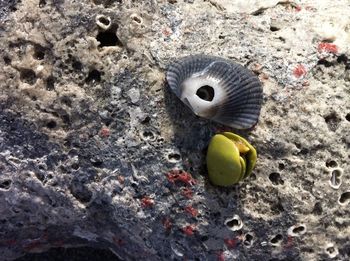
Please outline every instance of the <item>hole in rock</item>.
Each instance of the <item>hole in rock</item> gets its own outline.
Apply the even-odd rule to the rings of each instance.
[[[79,164],[78,163],[74,163],[71,165],[72,169],[77,170],[79,169]]]
[[[296,227],[291,231],[295,234],[300,234],[304,232],[305,232],[305,227],[303,226],[299,226],[297,227]]]
[[[76,199],[82,203],[89,203],[92,197],[92,192],[87,188],[85,184],[82,184],[77,182],[73,182],[70,187],[70,190],[72,194]]]
[[[278,166],[279,170],[281,170],[285,169],[285,165],[283,163],[279,163]]]
[[[98,19],[98,21],[102,24],[106,26],[109,26],[110,24],[110,20],[103,16],[100,16]]]
[[[252,235],[248,233],[247,235],[246,233],[243,244],[246,246],[251,246],[253,243],[253,237]]]
[[[208,240],[210,238],[208,236],[204,235],[205,236],[201,236],[201,241],[204,242]]]
[[[141,122],[141,124],[148,124],[150,122],[151,118],[148,116],[146,116]]]
[[[55,80],[56,79],[52,76],[49,76],[46,80],[46,88],[49,92],[50,91],[54,90]]]
[[[39,3],[39,7],[41,8],[45,6],[46,4],[46,0],[40,0]]]
[[[326,167],[330,168],[334,168],[338,166],[337,162],[333,160],[328,160],[326,163]]]
[[[94,167],[99,168],[103,165],[103,160],[99,158],[94,158],[90,159],[90,161]]]
[[[33,57],[38,60],[43,60],[45,57],[45,49],[40,45],[35,45],[34,48],[34,52]]]
[[[342,193],[339,199],[339,203],[343,205],[344,205],[350,202],[350,191]]]
[[[6,180],[1,180],[0,183],[0,189],[8,190],[10,187],[12,183],[12,180],[8,179],[4,179]]]
[[[324,117],[326,123],[329,129],[329,130],[334,131],[336,131],[341,120],[335,112],[333,112],[329,114]]]
[[[348,113],[345,117],[346,120],[349,121],[350,121],[350,113]]]
[[[122,0],[93,0],[93,3],[96,5],[103,5],[104,7],[108,7],[114,4],[115,3],[120,3],[118,4],[122,3]]]
[[[66,96],[62,96],[60,100],[61,100],[62,103],[69,107],[72,107],[72,101],[70,97]]]
[[[317,64],[320,65],[322,65],[326,67],[327,68],[332,66],[333,64],[333,63],[328,61],[324,59],[320,59],[322,60],[319,60]]]
[[[343,54],[341,55],[337,58],[337,62],[340,63],[344,63],[345,65],[348,61],[348,59],[346,55]]]
[[[272,184],[277,185],[283,185],[284,183],[284,182],[279,173],[275,172],[273,174],[272,172],[269,176],[269,178]]]
[[[237,215],[236,215],[231,219],[229,219],[225,221],[225,225],[231,230],[236,231],[240,230],[243,226],[243,224],[239,216]]]
[[[232,228],[239,225],[239,220],[235,219],[233,219],[229,221],[225,224],[229,227]]]
[[[46,127],[50,129],[54,129],[57,125],[57,123],[53,120],[51,120],[46,123]]]
[[[201,87],[197,90],[196,94],[198,97],[206,101],[212,101],[214,98],[214,93],[215,95],[214,89],[210,86],[206,85]]]
[[[181,159],[181,155],[176,153],[172,153],[168,154],[168,159],[171,161],[179,161]]]
[[[76,61],[76,60],[72,62],[72,67],[73,69],[78,71],[82,70],[83,66],[81,62],[80,61]]]
[[[270,26],[270,30],[273,32],[278,31],[281,29],[276,26]]]
[[[22,81],[31,85],[35,84],[35,83],[37,79],[36,75],[34,71],[30,69],[21,69],[20,72],[20,77],[21,81]]]
[[[7,56],[4,56],[3,59],[6,65],[9,65],[11,62],[11,58]]]
[[[284,208],[281,202],[279,200],[276,204],[272,204],[271,207],[271,211],[276,213],[279,214],[283,212],[284,212]]]
[[[133,21],[134,21],[139,24],[143,23],[142,22],[142,19],[139,17],[135,15],[132,17]]]
[[[271,243],[275,245],[280,243],[283,239],[283,236],[281,234],[277,234],[277,235],[273,237],[270,241]]]
[[[154,136],[153,132],[149,131],[144,131],[142,134],[143,138],[146,140],[150,140],[154,139]]]
[[[89,83],[93,83],[102,81],[101,80],[101,74],[98,70],[94,69],[90,71],[87,78],[86,77],[86,82]]]
[[[313,214],[317,215],[321,215],[323,212],[322,206],[321,202],[316,202],[312,211]]]
[[[329,247],[325,250],[331,255],[335,252],[335,248],[333,247]]]
[[[341,184],[341,178],[342,172],[338,169],[334,170],[332,172],[331,181],[330,179],[331,184],[334,188],[338,188]]]
[[[122,44],[118,38],[115,31],[110,30],[103,32],[99,32],[96,38],[100,43],[99,47],[112,46],[122,46]]]

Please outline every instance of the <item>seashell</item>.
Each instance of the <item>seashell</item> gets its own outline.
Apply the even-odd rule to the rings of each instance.
[[[263,95],[262,86],[257,76],[252,72],[239,64],[233,62],[219,57],[203,55],[194,55],[182,58],[170,65],[166,77],[169,85],[173,92],[197,115],[237,129],[245,129],[250,128],[257,123],[259,117]]]
[[[238,135],[230,132],[226,132],[214,135],[209,144],[206,159],[209,179],[214,185],[223,186],[232,186],[250,175],[256,163],[257,155],[255,148],[246,140]]]

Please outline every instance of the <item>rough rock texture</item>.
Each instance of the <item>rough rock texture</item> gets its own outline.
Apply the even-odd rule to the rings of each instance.
[[[30,252],[40,252],[55,247],[71,247],[86,246],[109,249],[122,259],[129,260],[185,260],[349,260],[350,252],[350,35],[349,2],[345,0],[331,1],[304,1],[152,0],[148,1],[114,0],[69,1],[59,0],[13,0],[0,3],[0,213],[0,260],[11,260]],[[264,84],[264,103],[259,124],[252,131],[238,132],[255,145],[260,155],[253,176],[233,188],[214,188],[207,180],[204,158],[207,144],[213,134],[227,128],[194,116],[169,90],[164,80],[166,67],[173,58],[195,53],[218,55],[241,63],[257,73]],[[175,170],[182,171],[180,180],[173,181]]]

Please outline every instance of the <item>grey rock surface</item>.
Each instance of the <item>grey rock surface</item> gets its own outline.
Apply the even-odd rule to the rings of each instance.
[[[350,254],[350,41],[350,6],[347,0],[330,1],[214,0],[153,0],[147,1],[115,0],[68,1],[60,0],[0,1],[0,203],[0,260],[12,260],[27,253],[42,252],[55,247],[73,247],[86,246],[109,249],[123,260],[340,260],[349,260]],[[264,85],[264,101],[260,122],[253,130],[236,132],[247,138],[258,150],[258,161],[252,177],[232,188],[216,188],[208,182],[204,160],[207,144],[213,134],[228,128],[193,115],[170,91],[165,82],[165,73],[168,63],[178,57],[195,53],[217,55],[239,62],[258,74]]]

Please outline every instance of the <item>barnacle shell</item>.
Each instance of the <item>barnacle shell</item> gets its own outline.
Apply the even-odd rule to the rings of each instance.
[[[229,186],[237,183],[251,174],[256,162],[257,156],[255,148],[251,145],[243,138],[230,132],[223,132],[225,133],[215,135],[211,140],[209,145],[206,159],[209,178],[214,185],[223,186]]]
[[[240,65],[231,61],[218,57],[202,55],[195,55],[182,58],[170,65],[167,74],[167,80],[171,89],[196,115],[239,129],[246,129],[252,127],[257,121],[260,113],[262,98],[262,87],[260,81],[251,71]]]

